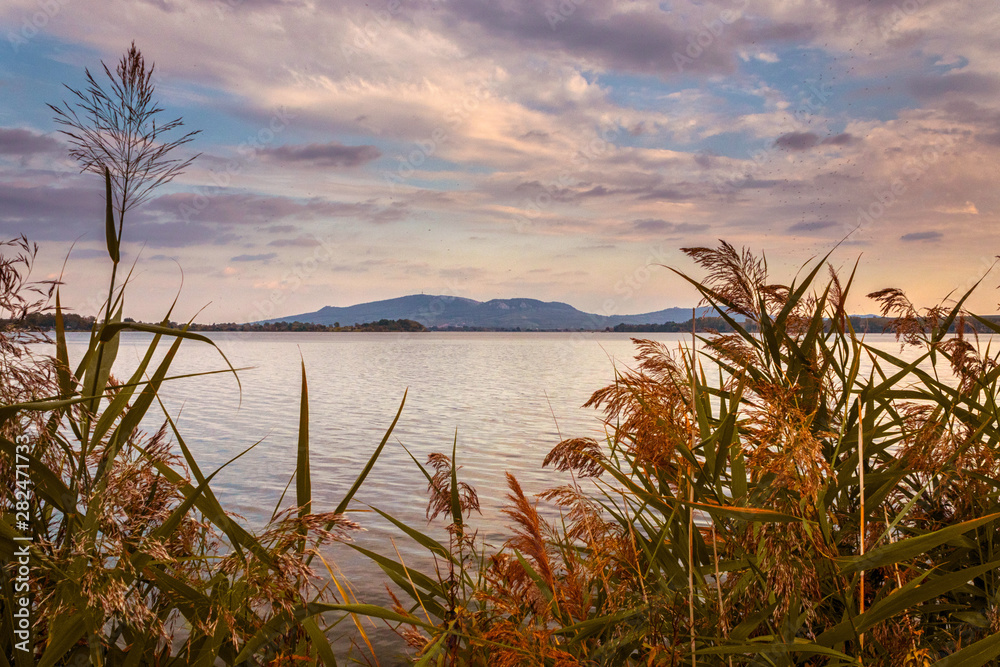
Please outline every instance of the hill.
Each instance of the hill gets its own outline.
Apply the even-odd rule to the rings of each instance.
[[[364,303],[347,307],[326,306],[317,311],[268,320],[267,322],[303,322],[328,325],[350,325],[356,322],[370,322],[382,319],[397,320],[412,320],[432,328],[464,328],[539,330],[600,330],[620,324],[639,325],[690,320],[690,308],[672,308],[644,314],[606,316],[583,312],[566,303],[543,301],[525,298],[498,299],[482,302],[460,297],[437,295],[411,295],[393,299]],[[710,309],[700,308],[699,317]]]

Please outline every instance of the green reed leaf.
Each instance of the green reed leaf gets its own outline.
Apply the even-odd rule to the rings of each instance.
[[[994,513],[986,516],[947,526],[926,534],[879,546],[863,555],[834,558],[843,574],[850,574],[865,570],[871,570],[911,559],[959,537],[976,528],[1000,520],[1000,513]]]
[[[305,364],[302,358],[301,363],[301,389],[296,472],[296,498],[300,517],[312,512],[312,503],[309,454],[309,421],[308,390]]]
[[[117,264],[120,260],[120,240],[117,235],[114,214],[112,190],[110,171],[108,167],[104,167],[105,185],[106,213],[105,215],[106,239],[109,255],[113,263]]]

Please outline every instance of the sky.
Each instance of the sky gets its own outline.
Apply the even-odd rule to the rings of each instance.
[[[830,264],[846,274],[859,262],[849,310],[875,312],[867,292],[898,286],[922,307],[966,291],[988,272],[1000,247],[1000,8],[991,0],[667,0],[7,0],[0,7],[0,239],[24,234],[41,247],[33,278],[63,278],[62,302],[81,314],[98,313],[111,270],[103,234],[103,183],[72,160],[47,103],[57,104],[85,85],[84,68],[101,77],[101,61],[113,67],[133,41],[151,64],[163,121],[182,116],[185,130],[201,131],[176,156],[200,155],[187,171],[125,217],[122,264],[131,271],[125,316],[159,321],[179,293],[173,320],[244,322],[418,293],[488,299],[522,297],[566,302],[584,311],[612,315],[695,305],[696,292],[665,266],[700,275],[680,248],[717,245],[720,239],[765,255],[774,281],[787,284],[805,266],[831,252]],[[978,313],[998,312],[1000,269],[986,277],[970,304]]]

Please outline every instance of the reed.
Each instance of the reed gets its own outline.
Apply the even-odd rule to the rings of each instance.
[[[459,634],[439,616],[418,657],[429,665],[446,635],[463,643],[460,664],[495,664],[722,665],[989,665],[1000,657],[1000,543],[1000,459],[997,402],[1000,367],[996,354],[963,336],[947,337],[949,326],[964,319],[1000,330],[962,308],[968,293],[951,303],[919,312],[897,289],[873,293],[902,344],[919,347],[918,359],[910,362],[866,344],[855,335],[843,308],[855,273],[843,280],[831,269],[821,282],[826,257],[805,268],[803,279],[787,284],[771,283],[765,260],[725,244],[684,250],[707,274],[698,280],[678,271],[732,327],[732,333],[702,336],[697,364],[683,351],[676,356],[657,342],[637,339],[637,368],[618,373],[614,383],[596,392],[587,404],[605,411],[607,441],[571,438],[558,443],[544,463],[594,482],[593,488],[559,487],[538,496],[568,511],[561,526],[546,526],[511,478],[512,537],[500,552],[489,557],[469,625]]]

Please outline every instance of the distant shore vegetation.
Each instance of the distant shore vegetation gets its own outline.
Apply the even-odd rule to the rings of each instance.
[[[421,323],[407,319],[392,320],[382,319],[377,321],[347,325],[328,325],[298,322],[289,322],[189,324],[173,322],[142,323],[130,318],[124,318],[123,322],[136,324],[161,325],[173,329],[203,332],[418,332],[428,330]],[[54,330],[56,326],[56,314],[50,313],[32,313],[22,318],[15,319],[0,320],[0,328],[7,330],[19,328],[48,331]],[[91,331],[96,321],[95,317],[66,313],[62,313],[64,331]]]
[[[895,333],[898,323],[898,318],[849,316],[851,328],[858,334],[872,334]],[[636,333],[691,333],[693,323],[689,320],[685,322],[667,322],[663,324],[620,324],[608,330],[617,332]],[[967,320],[962,323],[956,322],[949,323],[947,333],[956,334],[961,325],[965,333],[991,334],[995,331],[990,324],[1000,324],[1000,315],[983,317],[989,324]],[[694,325],[696,333],[731,333],[735,331],[734,327],[723,318],[713,317],[705,317],[696,319]],[[759,329],[754,321],[744,321],[739,324],[749,332],[758,333]],[[824,330],[829,331],[834,324],[830,319],[824,319]],[[925,322],[925,326],[931,323]]]

